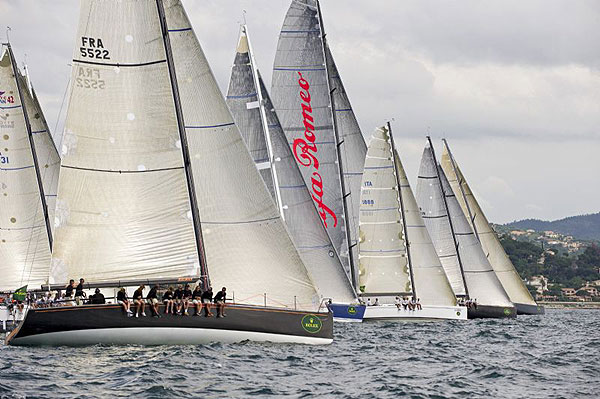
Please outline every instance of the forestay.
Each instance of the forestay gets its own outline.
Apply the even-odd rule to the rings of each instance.
[[[449,282],[455,295],[459,296],[463,296],[467,295],[455,242],[437,172],[436,164],[430,147],[426,147],[423,153],[417,183],[417,202],[420,207],[422,218],[436,250],[437,255],[443,267]]]
[[[364,168],[360,201],[359,237],[359,285],[360,291],[367,295],[383,294],[394,295],[413,292],[410,276],[405,234],[404,234],[398,187],[389,134],[387,128],[378,128],[374,132],[368,147]]]
[[[317,293],[305,267],[285,227],[278,210],[263,182],[236,126],[182,6],[178,0],[165,1],[165,9],[175,64],[185,126],[192,163],[194,182],[202,224],[202,233],[210,276],[213,286],[227,286],[229,292],[235,292],[236,301],[254,304],[263,304],[265,292],[268,305],[293,307],[295,303],[302,308],[316,308],[319,302]]]
[[[282,129],[270,98],[259,72],[256,68],[247,35],[247,29],[244,25],[241,35],[236,60],[240,59],[244,53],[240,53],[240,49],[246,52],[244,60],[250,63],[248,68],[241,68],[234,64],[230,85],[230,89],[239,82],[248,82],[244,89],[258,94],[259,104],[257,109],[234,102],[228,99],[236,124],[241,131],[254,132],[255,126],[260,126],[260,130],[255,132],[262,137],[256,138],[255,142],[270,143],[271,151],[267,150],[266,157],[270,164],[263,169],[270,173],[262,175],[266,181],[275,182],[274,186],[277,191],[277,196],[273,192],[273,199],[281,202],[281,212],[291,237],[320,295],[338,301],[349,303],[356,299],[353,289],[331,242],[323,226]],[[252,139],[250,135],[241,134],[245,140]],[[247,145],[252,146],[251,142],[246,141]]]
[[[441,160],[441,165],[465,216],[474,230],[493,269],[510,299],[514,303],[536,305],[536,304],[500,243],[496,234],[487,219],[455,160],[452,156],[445,140]]]
[[[353,259],[358,259],[358,227],[360,196],[362,175],[367,149],[366,144],[334,60],[329,47],[326,43],[325,49],[334,109],[334,115],[340,143],[339,150],[342,161],[341,165],[343,177],[345,182],[346,205],[348,217],[348,224],[351,240],[351,248],[353,255]]]
[[[322,27],[316,0],[297,0],[292,2],[284,20],[280,34],[274,64],[272,82],[272,99],[283,129],[302,174],[329,235],[344,265],[346,272],[350,275],[350,264],[348,253],[347,231],[345,226],[341,174],[338,157],[331,102],[329,75],[326,66]]]
[[[431,239],[427,230],[417,203],[397,151],[395,155],[397,173],[400,184],[400,193],[403,203],[403,215],[406,221],[406,235],[411,257],[411,266],[414,279],[415,292],[423,304],[429,305],[452,306],[456,305],[456,299],[444,270],[437,255]]]
[[[31,139],[30,135],[38,128],[37,119],[43,118],[40,112],[32,108],[27,86],[22,84],[22,79],[18,77],[19,73],[15,68],[16,62],[13,58],[12,52],[7,45],[3,50],[0,60],[0,131],[2,143],[0,150],[0,186],[2,193],[0,197],[0,276],[0,291],[13,290],[27,284],[31,287],[47,282],[51,248],[48,232],[50,228],[45,217],[42,198],[43,194],[43,185],[38,182],[38,176],[34,160],[35,138]],[[26,123],[26,111],[29,119],[35,121],[28,127]]]

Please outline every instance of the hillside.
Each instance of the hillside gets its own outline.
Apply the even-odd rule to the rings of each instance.
[[[546,221],[535,219],[526,219],[505,224],[504,226],[511,229],[527,230],[530,229],[537,231],[545,231],[550,230],[565,235],[569,235],[580,239],[593,240],[600,240],[600,211],[599,213],[575,216],[553,221]]]

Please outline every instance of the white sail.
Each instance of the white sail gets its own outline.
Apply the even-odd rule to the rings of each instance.
[[[537,305],[513,265],[503,248],[496,234],[487,219],[455,160],[453,159],[445,140],[441,160],[441,165],[465,216],[474,230],[493,269],[512,302],[522,304]]]
[[[406,220],[406,235],[410,252],[410,257],[416,295],[424,305],[456,306],[456,299],[444,270],[440,262],[422,217],[414,195],[409,183],[406,173],[397,152],[395,152],[396,166],[404,209],[403,213]]]
[[[258,91],[254,76],[248,41],[245,25],[241,31],[237,50],[232,69],[226,101],[252,157],[264,181],[276,201],[274,183],[271,171],[271,165],[261,114]]]
[[[22,83],[22,87],[30,87],[32,91],[26,90],[22,91],[29,114],[29,118],[34,141],[35,151],[40,175],[43,185],[43,189],[48,210],[48,217],[51,229],[54,230],[54,214],[55,210],[58,181],[60,169],[60,158],[54,141],[50,131],[33,87],[26,77],[20,76]]]
[[[264,143],[267,153],[266,157],[270,165],[263,167],[262,171],[268,171],[268,175],[261,173],[266,184],[270,183],[278,191],[272,193],[274,201],[281,202],[281,211],[291,237],[320,295],[341,302],[349,303],[357,300],[354,291],[317,212],[280,124],[269,95],[259,72],[256,68],[246,32],[247,28],[243,26],[229,86],[229,94],[236,93],[234,97],[228,96],[227,100],[237,125],[247,145],[252,148],[253,143]],[[254,98],[246,98],[240,93],[257,93],[257,109],[253,105]],[[267,143],[270,143],[271,153],[267,149]]]
[[[31,145],[35,138],[30,141],[30,130],[37,126],[35,116],[39,112],[33,108],[26,87],[18,77],[19,72],[13,66],[17,64],[12,58],[12,53],[7,46],[2,52],[0,59],[0,132],[2,143],[0,150],[0,223],[0,291],[13,290],[27,284],[32,288],[47,282],[50,259],[50,244],[47,221],[44,214],[41,187],[36,170],[33,153],[35,149]],[[26,125],[25,112],[31,122],[31,128]]]
[[[202,234],[210,277],[213,285],[219,287],[224,284],[235,295],[236,301],[254,304],[263,304],[263,293],[267,294],[267,304],[277,306],[298,306],[306,309],[318,306],[318,295],[305,267],[285,227],[278,210],[254,163],[233,120],[183,8],[178,0],[164,1],[169,35],[173,54],[192,166],[195,187],[202,227]]]
[[[439,219],[452,227],[444,231],[451,233],[447,241],[456,239],[457,247],[457,254],[456,258],[463,270],[467,294],[471,298],[476,300],[479,305],[509,307],[513,306],[501,284],[494,272],[462,211],[440,166],[436,165],[431,148],[427,147],[425,151],[430,156],[424,154],[420,176],[426,177],[432,175],[422,175],[423,172],[427,173],[433,166],[438,180],[442,184],[432,186],[439,191],[438,196],[444,196],[447,207],[447,215]],[[427,206],[432,203],[425,201],[420,205],[425,215],[429,215],[430,210]],[[432,239],[439,254],[439,248],[435,238]],[[428,167],[423,168],[423,163],[430,163]]]
[[[168,278],[199,275],[198,258],[179,132],[156,1],[101,2],[82,0],[72,70],[72,85],[62,148],[62,161],[56,213],[55,242],[50,279],[52,283],[64,283],[70,278],[85,278],[89,281],[115,281],[142,278]]]
[[[400,204],[399,193],[389,134],[387,128],[378,128],[374,132],[367,150],[363,176],[360,203],[359,236],[359,289],[366,295],[386,294],[391,295],[413,292]]]
[[[437,170],[435,161],[431,149],[428,147],[424,150],[419,171],[416,193],[417,202],[420,207],[422,218],[434,245],[439,259],[443,267],[455,295],[460,296],[466,296],[467,294],[454,239],[453,234],[446,209],[445,202],[439,179],[437,175]]]
[[[341,165],[345,184],[346,196],[346,205],[348,217],[348,224],[350,235],[351,249],[353,253],[353,259],[358,259],[358,232],[360,195],[363,169],[367,150],[366,144],[342,81],[329,46],[326,44],[326,57],[334,108],[334,116],[338,132],[338,136],[340,143],[339,150],[342,161]]]
[[[279,118],[296,160],[330,237],[344,265],[346,271],[350,276],[350,261],[348,255],[348,246],[341,176],[331,102],[329,74],[327,70],[323,32],[316,0],[293,0],[284,20],[280,35],[274,63],[271,94]]]

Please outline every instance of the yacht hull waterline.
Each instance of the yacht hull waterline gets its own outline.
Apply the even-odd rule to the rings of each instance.
[[[400,308],[393,304],[383,304],[385,305],[367,306],[363,320],[387,320],[410,321],[422,321],[445,320],[467,320],[467,308],[459,306],[445,306],[423,305],[421,310],[412,310]]]
[[[489,318],[517,318],[517,308],[513,306],[512,307],[498,306],[481,305],[477,305],[477,308],[468,308],[468,319]]]
[[[119,305],[110,304],[106,305],[89,305],[55,308],[33,309],[29,310],[23,322],[6,339],[7,345],[22,346],[80,346],[100,344],[113,345],[137,344],[144,345],[161,345],[204,344],[212,342],[234,343],[248,340],[262,342],[316,344],[330,344],[333,339],[333,318],[331,313],[318,313],[241,305],[228,305],[225,311],[226,317],[222,318],[198,316],[187,316],[163,315],[159,318],[151,317],[149,308],[146,316],[127,317]]]
[[[517,315],[541,315],[545,314],[545,310],[544,306],[518,303],[514,303],[515,306],[517,311]]]

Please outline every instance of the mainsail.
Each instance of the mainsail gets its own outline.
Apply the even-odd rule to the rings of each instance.
[[[264,124],[261,107],[265,105],[260,103],[259,94],[257,88],[252,57],[249,47],[249,42],[246,32],[247,28],[244,24],[240,33],[240,37],[229,84],[226,100],[228,106],[234,118],[242,136],[257,167],[274,200],[277,201],[275,192],[273,174],[271,168],[273,166],[269,154],[270,153],[267,142],[267,137],[264,132]]]
[[[88,85],[74,86],[67,116],[57,208],[56,248],[53,258],[51,278],[58,283],[74,277],[85,277],[91,281],[115,281],[139,278],[209,277],[216,286],[226,285],[238,302],[284,306],[314,307],[316,291],[234,123],[190,23],[179,0],[131,1],[108,3],[86,0],[82,2],[77,46],[74,57],[73,82],[81,75],[95,80]]]
[[[0,132],[3,142],[0,151],[0,187],[2,191],[0,203],[0,290],[13,290],[23,285],[38,286],[48,281],[48,272],[52,247],[52,234],[49,215],[50,210],[46,203],[45,188],[50,188],[49,177],[56,166],[48,153],[50,149],[45,140],[39,140],[34,137],[44,135],[51,140],[46,128],[39,105],[34,101],[25,81],[18,70],[11,46],[7,44],[0,58]]]
[[[427,147],[423,153],[418,177],[416,198],[421,210],[421,214],[429,234],[435,247],[437,255],[444,269],[453,291],[458,296],[467,296],[467,291],[454,237],[446,208],[445,200],[437,173],[437,169],[431,148]]]
[[[359,289],[366,295],[385,295],[412,294],[414,290],[409,267],[408,254],[399,194],[389,130],[385,128],[377,128],[373,134],[367,151],[362,180],[359,227]]]
[[[474,299],[481,305],[496,306],[508,308],[513,306],[496,276],[460,207],[440,166],[436,163],[432,148],[426,147],[424,153],[419,174],[419,181],[418,196],[426,225],[432,235],[433,243],[444,266],[444,259],[451,259],[457,263],[463,278],[466,293],[469,298]],[[433,198],[442,198],[444,207],[440,210]],[[454,275],[448,273],[457,273],[453,269],[444,267],[452,283]],[[453,245],[454,253],[450,253],[450,257],[445,257],[449,245]],[[450,226],[441,230],[441,224]],[[455,294],[461,295],[460,291]]]
[[[253,143],[264,143],[265,151],[264,157],[269,165],[263,165],[261,171],[269,172],[262,175],[266,184],[271,183],[273,199],[278,203],[289,232],[312,279],[321,295],[337,301],[348,303],[355,301],[354,289],[344,271],[340,260],[324,228],[292,153],[266,88],[255,63],[247,33],[247,27],[243,25],[231,77],[227,101],[237,125],[249,148],[255,148]],[[243,93],[254,93],[254,97],[248,97]]]
[[[460,169],[452,155],[445,139],[441,160],[441,165],[464,214],[468,219],[493,269],[512,302],[520,304],[537,305],[517,272],[498,239],[496,234],[488,221]]]
[[[334,111],[332,105],[331,80],[327,66],[323,25],[317,0],[293,0],[287,13],[280,34],[274,64],[272,82],[272,98],[283,129],[290,144],[303,176],[306,186],[310,188],[313,199],[329,235],[349,275],[353,274],[349,249],[350,226],[346,226],[347,212],[344,197],[344,182],[342,178],[341,155],[338,151],[339,137],[335,128]]]

